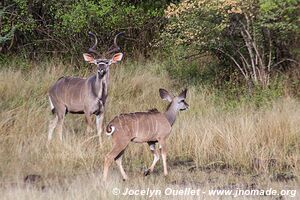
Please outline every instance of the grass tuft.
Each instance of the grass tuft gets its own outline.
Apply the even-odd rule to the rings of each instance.
[[[227,187],[233,184],[245,186],[253,184],[258,188],[266,188],[271,187],[281,189],[288,187],[296,187],[300,173],[299,159],[300,143],[300,103],[292,98],[284,98],[271,102],[270,106],[258,108],[249,104],[243,104],[231,110],[220,109],[226,104],[220,100],[217,104],[213,99],[219,99],[213,91],[199,86],[190,86],[188,93],[187,101],[190,105],[190,109],[179,114],[168,142],[168,162],[171,174],[167,178],[163,177],[162,163],[157,164],[155,173],[146,178],[142,177],[142,169],[151,164],[152,158],[147,145],[131,144],[124,154],[124,166],[129,175],[130,181],[122,183],[120,174],[115,166],[110,171],[108,184],[102,183],[101,178],[104,157],[111,147],[110,138],[104,136],[104,144],[101,148],[97,143],[98,139],[85,133],[86,124],[82,115],[67,115],[64,127],[65,142],[60,143],[57,137],[51,144],[47,144],[47,129],[51,114],[47,99],[47,90],[60,76],[75,74],[71,67],[56,60],[55,62],[32,63],[28,70],[19,69],[15,66],[3,67],[0,72],[0,184],[1,199],[117,199],[111,192],[113,188],[164,188],[170,186],[175,188],[192,187],[197,187],[202,189]],[[105,124],[116,115],[123,112],[145,111],[151,108],[156,108],[163,112],[167,104],[159,98],[158,88],[165,88],[177,94],[181,91],[180,83],[173,81],[158,63],[128,63],[111,67],[110,89],[105,118]],[[37,175],[41,176],[37,183],[33,183],[29,186],[22,180],[29,175]],[[76,72],[78,76],[87,76],[94,71],[81,70]],[[204,196],[207,200],[212,197]]]

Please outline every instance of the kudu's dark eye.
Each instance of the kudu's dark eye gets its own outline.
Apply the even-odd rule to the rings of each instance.
[[[108,61],[106,60],[98,60],[97,63],[98,67],[99,66],[103,65],[101,66],[105,65],[108,65]]]

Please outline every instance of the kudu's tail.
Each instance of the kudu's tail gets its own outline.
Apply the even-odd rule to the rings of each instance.
[[[115,129],[115,127],[113,125],[109,124],[106,128],[106,133],[109,137],[110,136],[114,133]]]
[[[55,114],[55,108],[51,100],[50,96],[48,96],[49,101],[52,114]]]

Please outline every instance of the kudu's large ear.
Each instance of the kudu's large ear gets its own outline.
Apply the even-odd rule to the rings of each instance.
[[[186,97],[187,89],[184,90],[180,93],[178,97],[183,98],[185,99]]]
[[[168,100],[166,101],[172,102],[173,98],[174,97],[170,94],[169,93],[169,92],[164,89],[159,89],[160,97],[164,100]]]
[[[94,63],[95,59],[91,54],[85,53],[83,55],[85,61],[89,62],[90,63]]]
[[[123,53],[117,53],[115,54],[114,55],[112,59],[111,58],[111,63],[115,63],[121,61],[123,57]]]

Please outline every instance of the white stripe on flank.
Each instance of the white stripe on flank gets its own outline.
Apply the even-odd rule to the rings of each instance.
[[[109,136],[113,134],[115,130],[115,127],[113,126],[111,126],[111,132],[107,132],[105,133]]]
[[[51,110],[55,109],[54,108],[54,106],[51,100],[50,96],[48,96],[50,104]]]

